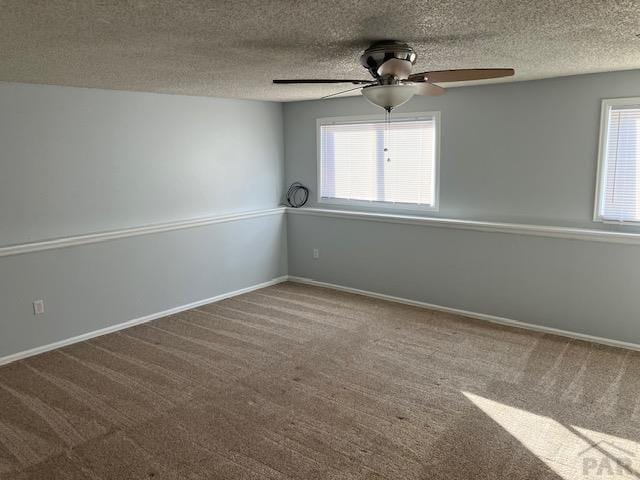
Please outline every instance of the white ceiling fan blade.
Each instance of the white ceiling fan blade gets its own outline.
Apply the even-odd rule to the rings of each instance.
[[[444,94],[446,90],[440,86],[425,82],[414,83],[415,89],[415,94],[417,95],[434,96],[438,96]]]
[[[411,61],[395,58],[391,58],[383,63],[377,70],[378,75],[382,77],[387,75],[391,75],[399,79],[404,80],[408,78],[411,72],[412,66]]]

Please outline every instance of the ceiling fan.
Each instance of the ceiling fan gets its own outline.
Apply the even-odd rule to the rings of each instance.
[[[431,71],[416,73],[410,73],[417,57],[415,51],[406,43],[393,40],[384,40],[372,44],[364,52],[360,59],[361,64],[367,69],[373,78],[372,80],[360,79],[311,79],[273,80],[273,84],[330,84],[349,83],[359,86],[323,97],[327,98],[354,90],[361,89],[363,96],[373,104],[383,108],[388,112],[406,102],[414,95],[422,95],[435,96],[443,94],[446,90],[434,83],[480,80],[512,76],[515,72],[510,68],[466,69]]]

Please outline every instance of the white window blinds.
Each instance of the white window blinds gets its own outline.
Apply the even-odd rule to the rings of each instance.
[[[390,125],[386,125],[383,119],[372,121],[320,123],[320,191],[321,201],[333,200],[337,203],[376,204],[401,208],[422,207],[434,207],[436,203],[437,185],[436,116],[408,119],[394,119]]]
[[[605,134],[600,154],[599,203],[597,218],[607,221],[632,222],[640,222],[640,104],[632,105],[607,105],[605,100]]]

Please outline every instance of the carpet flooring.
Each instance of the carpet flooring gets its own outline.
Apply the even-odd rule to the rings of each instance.
[[[311,286],[283,283],[0,367],[0,479],[305,479],[525,479],[640,478],[640,353],[495,325],[465,318]]]

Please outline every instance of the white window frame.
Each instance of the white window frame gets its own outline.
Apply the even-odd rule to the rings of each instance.
[[[435,145],[434,152],[434,198],[433,205],[428,205],[408,203],[400,203],[360,200],[323,198],[321,194],[321,126],[343,123],[362,123],[379,122],[383,120],[383,113],[370,115],[348,116],[319,118],[316,122],[317,166],[317,196],[316,200],[318,204],[326,204],[356,207],[381,211],[400,211],[404,210],[430,212],[437,212],[439,208],[440,178],[440,145],[441,115],[439,111],[406,113],[392,113],[392,123],[394,119],[413,120],[434,120],[434,138]]]
[[[640,225],[640,221],[617,220],[604,218],[600,213],[603,205],[604,198],[604,192],[606,188],[606,180],[604,177],[607,170],[605,165],[607,148],[607,135],[609,127],[609,114],[611,107],[622,106],[627,106],[631,107],[636,106],[640,107],[640,97],[625,97],[627,98],[603,99],[601,105],[600,130],[597,166],[596,187],[595,196],[593,221],[608,224]]]

